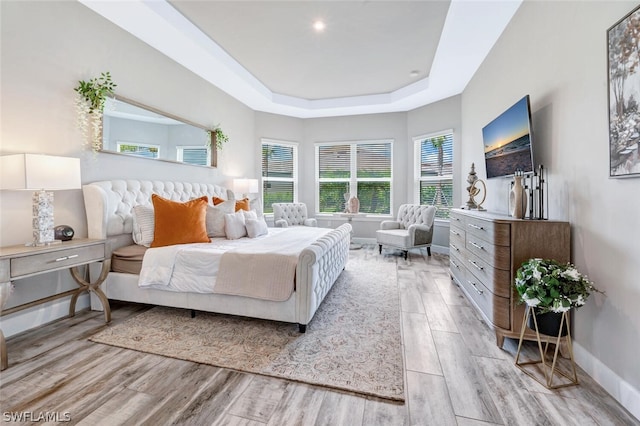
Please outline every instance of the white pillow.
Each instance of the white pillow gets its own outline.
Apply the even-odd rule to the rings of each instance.
[[[228,214],[234,213],[235,209],[235,201],[231,200],[228,200],[215,206],[210,205],[207,207],[206,218],[206,223],[207,235],[210,237],[225,237],[225,215]]]
[[[263,205],[262,200],[260,197],[253,199],[250,200],[250,210],[255,211],[258,217],[264,216],[263,215]]]
[[[135,243],[149,248],[154,238],[154,229],[155,223],[153,206],[149,205],[138,205],[133,207],[133,232],[132,236]]]
[[[259,217],[261,218],[255,219],[246,219],[246,228],[249,238],[255,238],[259,236],[268,234],[268,227],[266,222],[263,216]]]
[[[245,225],[245,217],[242,211],[237,212],[232,214],[225,214],[225,232],[227,239],[233,240],[238,239],[247,235],[247,231]]]
[[[253,219],[257,219],[258,217],[256,211],[252,210],[251,211],[247,211],[241,210],[242,211],[246,222],[246,220]]]

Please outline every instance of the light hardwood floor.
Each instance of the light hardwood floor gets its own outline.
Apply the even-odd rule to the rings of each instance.
[[[580,385],[553,391],[548,390],[514,367],[515,341],[506,339],[504,351],[496,347],[494,335],[448,276],[448,257],[436,254],[428,258],[425,252],[411,251],[407,262],[397,253],[384,251],[385,260],[396,263],[401,302],[401,318],[404,337],[406,403],[397,404],[288,381],[208,366],[89,342],[88,337],[105,327],[101,313],[85,311],[74,316],[8,339],[10,368],[0,373],[0,423],[8,420],[8,415],[28,412],[33,416],[49,413],[69,414],[71,421],[64,424],[100,425],[169,424],[207,425],[488,425],[636,425],[640,424],[587,375],[579,371]],[[131,304],[113,304],[113,322],[118,323],[149,308]],[[363,250],[351,251],[352,256],[367,257],[378,256],[376,246],[365,246]]]

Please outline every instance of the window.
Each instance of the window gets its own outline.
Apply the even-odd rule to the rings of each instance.
[[[140,143],[121,142],[117,142],[117,152],[125,154],[143,157],[148,158],[159,158],[159,145],[144,144]]]
[[[370,214],[391,214],[392,141],[364,141],[362,142],[352,142],[325,144],[316,144],[316,165],[317,197],[316,204],[320,213],[333,213],[345,211],[345,199],[352,195],[356,195],[360,203],[360,212]]]
[[[297,202],[297,144],[262,139],[262,179],[263,185],[262,189],[263,207],[265,213],[273,213],[272,203],[281,202]]]
[[[200,165],[210,165],[210,156],[211,152],[209,148],[202,146],[177,146],[177,161],[191,164]]]
[[[415,138],[414,137],[416,165],[416,186],[419,203],[437,206],[436,218],[448,219],[453,200],[453,131],[448,131]]]

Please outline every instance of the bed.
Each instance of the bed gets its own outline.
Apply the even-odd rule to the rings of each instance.
[[[335,229],[325,230],[316,237],[306,236],[309,240],[301,247],[294,266],[294,279],[289,297],[280,298],[181,290],[178,282],[176,290],[155,286],[139,287],[140,275],[126,272],[111,272],[100,287],[108,299],[166,306],[294,323],[298,324],[300,332],[304,332],[316,311],[344,268],[348,259],[351,228],[349,224],[344,224]],[[178,182],[133,180],[111,180],[91,183],[83,186],[89,238],[106,239],[109,259],[113,252],[135,246],[132,235],[134,227],[134,206],[148,205],[153,194],[175,201],[184,202],[200,197],[233,199],[233,193],[220,186],[209,184]],[[262,247],[279,244],[275,228],[269,228],[269,240],[261,240]],[[100,302],[92,292],[91,307],[95,310],[102,310]],[[223,247],[223,239],[213,238],[211,245]],[[231,275],[227,274],[227,282],[238,278],[234,269],[230,269]],[[191,243],[180,247],[178,251],[190,250]],[[246,243],[247,237],[237,240],[240,246]],[[155,261],[164,265],[162,255]],[[151,251],[157,252],[162,249],[148,249],[144,256]],[[175,255],[176,265],[180,266],[179,256]],[[192,248],[197,251],[203,244]],[[220,274],[224,271],[221,264]]]

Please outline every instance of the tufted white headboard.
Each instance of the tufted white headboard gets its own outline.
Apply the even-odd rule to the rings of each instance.
[[[131,235],[133,228],[133,207],[137,205],[151,204],[151,195],[154,193],[168,199],[182,202],[205,195],[209,197],[215,196],[227,199],[234,199],[234,192],[213,184],[162,181],[126,180],[111,180],[94,182],[83,186],[84,201],[86,210],[88,231],[88,237],[103,239],[119,236],[125,234]]]

